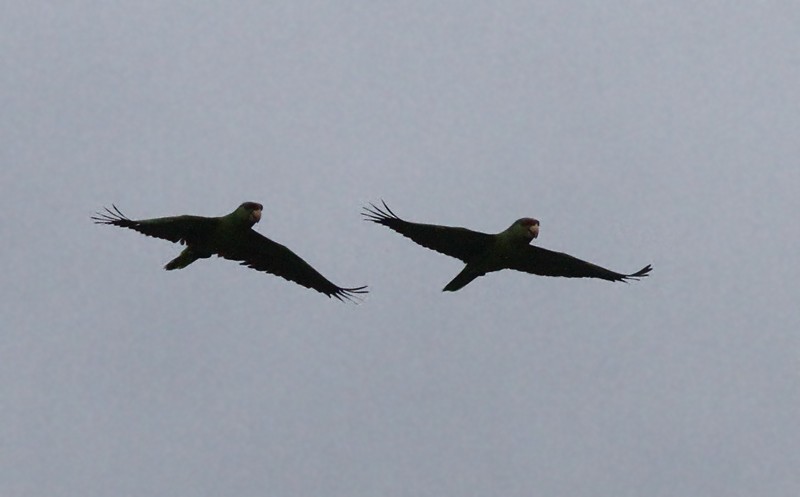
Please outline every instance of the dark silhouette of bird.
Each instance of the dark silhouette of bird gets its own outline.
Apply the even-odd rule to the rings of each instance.
[[[180,254],[164,266],[166,270],[183,269],[198,259],[208,258],[213,255],[238,262],[242,265],[261,271],[270,273],[340,300],[352,300],[361,294],[367,293],[366,286],[347,288],[337,286],[323,276],[304,260],[286,247],[269,239],[251,228],[261,219],[263,206],[255,202],[244,202],[230,214],[219,217],[208,217],[188,215],[137,220],[128,219],[116,206],[90,217],[95,223],[112,225],[131,229],[148,236],[159,238],[187,246]]]
[[[507,229],[497,234],[489,234],[462,228],[410,222],[400,218],[382,201],[382,207],[371,204],[363,210],[362,214],[366,220],[388,227],[424,247],[461,260],[466,265],[460,273],[444,287],[442,291],[458,291],[476,278],[495,271],[510,269],[543,276],[559,276],[573,278],[598,278],[611,281],[637,280],[648,275],[652,268],[649,264],[635,273],[625,274],[615,272],[566,254],[531,245],[532,240],[538,237],[540,222],[532,218],[520,218]]]

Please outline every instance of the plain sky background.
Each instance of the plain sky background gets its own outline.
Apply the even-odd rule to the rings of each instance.
[[[800,496],[800,268],[798,261],[800,194],[800,4],[793,2],[478,1],[50,2],[10,0],[0,11],[0,496],[118,496],[787,496]],[[342,303],[285,281],[214,258],[172,273],[160,269],[180,247],[124,230],[91,224],[90,215],[113,202],[133,219],[181,214],[223,215],[247,199],[266,205],[258,231],[290,247],[338,285],[369,284],[371,292],[361,305]],[[628,273],[652,262],[652,277],[628,285],[500,272],[479,279],[455,294],[440,292],[462,265],[360,218],[361,206],[383,198],[404,219],[498,232],[523,215],[542,220],[538,243]]]

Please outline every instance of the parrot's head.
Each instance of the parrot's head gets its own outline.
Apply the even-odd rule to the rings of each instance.
[[[237,208],[236,213],[242,220],[247,222],[251,226],[259,222],[260,221],[263,208],[262,204],[254,202],[244,202]]]
[[[528,218],[521,218],[514,223],[509,229],[509,230],[513,232],[515,237],[525,240],[526,243],[530,243],[534,239],[538,237],[540,225],[538,219]]]

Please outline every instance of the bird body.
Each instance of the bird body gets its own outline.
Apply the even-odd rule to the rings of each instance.
[[[462,288],[476,278],[491,272],[495,272],[507,268],[519,250],[538,234],[538,221],[525,218],[517,221],[507,229],[492,236],[493,240],[482,250],[478,251],[466,261],[466,265],[458,275],[444,287],[443,291],[456,291]],[[530,228],[535,230],[535,234]]]
[[[363,211],[366,220],[386,226],[425,247],[462,260],[466,265],[459,274],[444,287],[443,291],[457,291],[479,276],[504,269],[512,269],[538,275],[551,276],[600,278],[610,281],[625,281],[645,277],[653,268],[649,265],[632,274],[618,273],[563,253],[551,251],[530,244],[539,234],[539,221],[532,218],[520,218],[504,231],[492,235],[463,228],[409,222],[397,217],[384,202],[382,208],[372,204]]]
[[[265,237],[251,228],[260,221],[263,206],[255,202],[244,202],[231,213],[220,217],[209,217],[186,215],[138,220],[130,220],[114,206],[92,217],[95,223],[112,225],[131,229],[148,236],[164,239],[187,246],[180,254],[164,266],[168,270],[182,269],[196,261],[216,255],[260,271],[271,273],[340,300],[345,299],[351,300],[356,296],[367,292],[366,287],[343,288],[333,284],[288,248]]]

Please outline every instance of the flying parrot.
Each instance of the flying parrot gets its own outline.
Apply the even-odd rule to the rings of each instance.
[[[137,220],[128,219],[116,206],[90,217],[95,223],[112,225],[131,229],[148,236],[159,238],[187,246],[179,255],[164,266],[166,270],[182,269],[197,260],[216,255],[254,269],[270,273],[340,300],[353,300],[357,295],[367,293],[366,286],[347,288],[337,286],[323,276],[304,260],[288,248],[265,237],[251,228],[261,219],[263,206],[255,202],[244,202],[230,214],[219,217],[207,217],[188,215]]]
[[[424,247],[461,260],[466,265],[460,273],[444,287],[442,291],[458,291],[476,278],[495,271],[510,269],[545,276],[559,276],[575,278],[597,278],[613,281],[637,280],[648,275],[652,268],[650,264],[632,274],[621,274],[579,259],[570,255],[538,247],[530,244],[539,234],[539,221],[532,218],[520,218],[504,231],[497,234],[489,234],[462,228],[409,222],[400,218],[383,202],[383,208],[370,204],[362,213],[365,219],[388,227]]]

